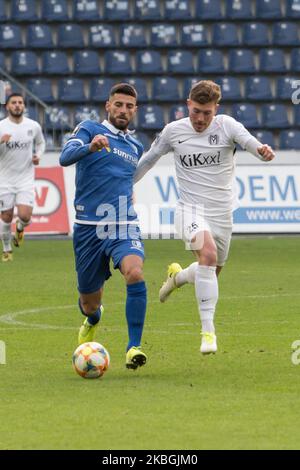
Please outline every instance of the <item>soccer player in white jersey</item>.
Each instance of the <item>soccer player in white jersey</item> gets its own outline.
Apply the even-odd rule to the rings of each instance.
[[[2,262],[12,261],[11,228],[15,205],[17,209],[16,231],[13,240],[14,246],[19,247],[23,240],[24,234],[24,228],[30,224],[34,202],[34,165],[38,165],[41,157],[45,149],[45,141],[39,123],[24,116],[25,107],[24,98],[19,93],[13,93],[7,99],[6,108],[8,115],[6,119],[0,120],[0,236],[3,246]]]
[[[175,228],[190,249],[194,252],[197,261],[184,269],[176,262],[169,266],[167,279],[160,290],[159,296],[161,303],[165,301],[173,290],[187,283],[194,283],[202,327],[202,338],[200,350],[203,354],[215,353],[217,349],[217,340],[215,332],[214,318],[218,297],[218,275],[224,265],[228,255],[232,231],[232,214],[234,207],[234,154],[237,143],[262,161],[271,161],[275,156],[271,147],[261,143],[247,131],[243,125],[228,115],[217,115],[218,105],[221,98],[221,88],[213,81],[200,81],[193,86],[187,101],[189,117],[169,123],[153,143],[150,149],[139,162],[135,176],[135,183],[157,162],[159,158],[169,152],[173,152],[180,195],[175,214]]]

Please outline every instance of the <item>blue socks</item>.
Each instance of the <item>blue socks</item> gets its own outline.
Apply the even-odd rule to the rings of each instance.
[[[135,284],[127,285],[126,315],[128,327],[129,342],[127,347],[127,351],[134,346],[140,346],[146,312],[147,294],[146,286],[144,280]]]
[[[84,316],[88,318],[88,323],[93,326],[97,324],[100,320],[101,316],[101,312],[100,307],[96,310],[96,312],[91,315],[87,315],[84,311],[81,305],[80,299],[79,298],[78,303],[79,307],[81,312]]]

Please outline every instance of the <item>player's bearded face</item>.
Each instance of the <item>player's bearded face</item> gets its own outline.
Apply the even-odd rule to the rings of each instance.
[[[189,115],[192,125],[196,132],[203,132],[208,128],[217,112],[218,104],[213,102],[209,103],[203,105],[189,99],[187,103],[188,105]]]
[[[117,93],[110,98],[110,99],[106,104],[106,110],[108,113],[108,120],[118,129],[123,130],[127,130],[129,124],[133,119],[137,111],[136,100],[134,97]]]
[[[6,107],[7,110],[10,115],[14,117],[21,117],[23,114],[25,109],[25,105],[23,100],[20,96],[20,98],[16,97],[17,98],[11,98],[8,103]]]

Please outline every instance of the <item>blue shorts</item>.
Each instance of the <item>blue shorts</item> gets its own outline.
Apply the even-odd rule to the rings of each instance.
[[[114,226],[115,234],[113,238],[99,238],[97,233],[98,227],[94,225],[74,224],[74,231],[73,242],[78,282],[78,289],[80,293],[85,294],[96,292],[101,288],[106,280],[111,276],[110,267],[110,259],[112,258],[115,269],[120,268],[121,261],[125,256],[132,255],[136,255],[144,259],[144,246],[141,238],[139,226]],[[128,230],[131,231],[128,237]]]

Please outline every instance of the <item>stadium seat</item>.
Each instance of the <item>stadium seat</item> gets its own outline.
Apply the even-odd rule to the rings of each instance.
[[[153,81],[153,90],[152,97],[157,101],[169,102],[167,101],[178,101],[180,98],[179,87],[177,79],[170,77],[156,77]]]
[[[25,116],[35,121],[39,121],[39,117],[38,106],[36,105],[26,105],[25,112]]]
[[[193,85],[197,83],[200,79],[199,77],[186,77],[183,83],[183,98],[185,101],[188,97],[191,89]]]
[[[191,0],[170,0],[166,2],[165,3],[165,11],[164,15],[166,20],[170,21],[177,20],[181,21],[188,20],[192,18],[191,9]]]
[[[282,73],[287,71],[284,54],[283,50],[279,49],[263,49],[259,52],[260,66],[260,72],[271,72]]]
[[[223,19],[223,15],[220,0],[196,0],[196,8],[195,17],[201,21],[206,20],[221,20]]]
[[[147,89],[147,83],[145,79],[141,78],[129,77],[131,78],[125,78],[123,82],[131,84],[137,90],[138,96],[138,102],[147,102],[149,101],[149,97]]]
[[[226,6],[226,19],[235,20],[250,20],[254,17],[252,9],[251,0],[226,0],[225,4]]]
[[[265,101],[272,100],[273,98],[271,86],[271,82],[269,78],[265,76],[250,76],[252,77],[247,77],[245,87],[245,95],[246,99],[253,101]]]
[[[258,130],[260,131],[254,131],[253,134],[262,144],[266,144],[271,146],[274,150],[275,146],[275,142],[274,135],[271,131],[262,130]]]
[[[115,36],[113,27],[110,25],[105,25],[102,24],[98,25],[94,25],[90,27],[89,32],[89,46],[99,48],[110,48],[116,46]]]
[[[146,51],[138,51],[136,54],[136,72],[142,74],[162,74],[163,72],[162,58],[160,53],[157,51],[148,50]]]
[[[74,116],[74,124],[76,125],[85,120],[94,120],[98,122],[102,121],[101,120],[100,115],[98,109],[94,107],[84,106],[80,106],[76,108]]]
[[[145,152],[150,148],[152,141],[147,134],[143,132],[137,131],[131,136],[135,139],[142,143]]]
[[[184,118],[188,116],[188,109],[186,105],[172,105],[169,111],[169,122],[170,122]]]
[[[115,82],[116,81],[110,78],[95,78],[90,81],[90,91],[89,93],[90,97],[90,101],[95,102],[99,102],[103,103],[104,102],[108,99],[110,91]]]
[[[99,51],[81,50],[74,53],[74,72],[81,75],[98,75],[101,73],[99,55]]]
[[[295,129],[290,129],[288,130],[280,131],[279,142],[280,149],[287,150],[300,150],[300,131]]]
[[[282,18],[281,4],[281,0],[256,0],[256,16],[261,19],[278,19]]]
[[[165,123],[163,109],[160,105],[140,105],[138,112],[138,128],[145,130],[160,130],[164,127]]]
[[[5,61],[5,57],[4,53],[0,51],[0,68],[6,69]]]
[[[225,73],[224,58],[223,53],[219,50],[209,49],[199,50],[198,57],[198,67],[197,69],[199,73]]]
[[[286,3],[286,18],[291,19],[300,19],[300,0],[287,0]]]
[[[76,24],[62,24],[64,25],[59,25],[57,33],[57,43],[60,48],[84,48],[84,44],[83,33],[81,26]]]
[[[224,46],[239,46],[238,31],[236,23],[217,23],[213,26],[212,33],[212,44],[214,44],[214,47],[219,46],[223,47]]]
[[[194,47],[202,46],[206,46],[209,44],[207,36],[207,27],[201,24],[187,24],[182,26],[181,39],[181,46]]]
[[[295,127],[300,127],[300,104],[299,104],[295,106],[294,107],[294,114],[293,119],[294,117],[294,123]],[[298,91],[297,93],[297,97],[298,101],[300,97],[300,93]]]
[[[45,123],[46,129],[51,130],[71,130],[73,127],[71,119],[71,115],[69,109],[64,107],[58,106],[60,107],[54,107],[47,110],[45,114]]]
[[[270,44],[269,34],[267,25],[263,23],[247,23],[242,27],[243,35],[243,41],[242,41],[244,46],[265,46]]]
[[[130,20],[130,7],[129,0],[109,0],[104,2],[104,18],[109,21],[125,21]]]
[[[291,101],[293,93],[297,87],[297,86],[293,87],[293,83],[297,81],[300,83],[299,78],[295,77],[290,77],[284,76],[286,77],[281,77],[277,79],[276,94],[276,99],[279,100],[286,100]]]
[[[67,79],[60,80],[58,84],[58,100],[67,103],[75,103],[82,102],[86,101],[86,97],[84,91],[84,82],[80,79],[74,78],[65,78]]]
[[[4,50],[13,48],[14,49],[18,49],[23,48],[23,44],[21,34],[21,30],[19,26],[17,25],[10,25],[6,24],[0,26],[0,49]]]
[[[5,7],[6,3],[5,0],[0,0],[0,22],[4,22],[7,21],[7,16]]]
[[[35,75],[39,74],[39,71],[37,55],[31,51],[14,51],[11,56],[11,72],[14,75]]]
[[[268,129],[281,128],[286,128],[291,126],[289,122],[287,113],[287,109],[284,105],[278,104],[267,104],[262,106],[261,113],[262,111],[262,123],[264,127]]]
[[[298,25],[292,22],[286,23],[280,22],[282,23],[275,23],[273,26],[273,45],[278,46],[295,46],[299,45],[299,40]]]
[[[27,27],[26,30],[27,37],[26,41],[27,47],[34,48],[43,49],[47,48],[50,49],[54,47],[51,28],[46,24],[32,24]]]
[[[51,80],[50,80],[46,78],[32,78],[28,80],[26,85],[29,90],[41,100],[47,103],[51,103],[55,102],[52,90],[52,85]]]
[[[110,74],[118,74],[122,75],[126,74],[130,74],[133,72],[131,64],[131,60],[129,52],[125,50],[116,50],[112,51],[105,51],[105,73]]]
[[[242,100],[241,89],[240,80],[234,77],[222,77],[216,79],[216,83],[217,83],[221,86],[222,94],[222,101],[238,101]]]
[[[56,75],[64,75],[70,73],[70,69],[68,63],[68,57],[64,52],[60,51],[47,51],[42,54],[42,73],[47,75],[51,74]]]
[[[43,1],[42,4],[42,19],[48,22],[62,22],[69,21],[68,9],[67,0],[52,0],[50,1]]]
[[[10,17],[11,21],[16,22],[30,22],[38,20],[36,0],[14,0],[11,2],[11,13]]]
[[[73,20],[76,21],[96,21],[100,20],[100,17],[98,5],[96,0],[79,0],[74,2],[73,3]]]
[[[234,104],[232,107],[232,116],[238,121],[242,123],[245,127],[250,129],[253,128],[259,128],[261,127],[259,121],[258,122],[257,112],[256,108],[254,104],[248,104],[240,103],[238,104]]]
[[[228,59],[229,57],[229,70],[233,73],[254,73],[256,72],[254,51],[247,49],[233,49],[229,51]]]
[[[173,47],[177,46],[176,29],[174,25],[170,24],[156,24],[151,26],[151,47],[162,47],[160,48],[169,47]]]
[[[223,114],[231,116],[232,115],[231,110],[231,106],[220,104],[219,105],[217,109],[217,115],[225,115]]]
[[[295,72],[300,72],[300,48],[295,48],[291,50],[291,54],[290,59],[291,57],[292,71]]]
[[[147,21],[151,20],[152,21],[158,21],[163,20],[163,15],[161,14],[160,5],[160,0],[136,0],[135,4],[135,8],[134,15],[135,20],[140,21],[146,20]]]
[[[147,47],[147,43],[146,38],[144,32],[144,27],[140,24],[131,24],[123,26],[122,27],[120,33],[120,45],[125,48],[130,47],[138,48],[141,47]]]
[[[193,74],[194,72],[193,54],[189,51],[183,50],[181,51],[175,50],[173,51],[169,51],[167,56],[168,64],[167,69],[169,74]]]

